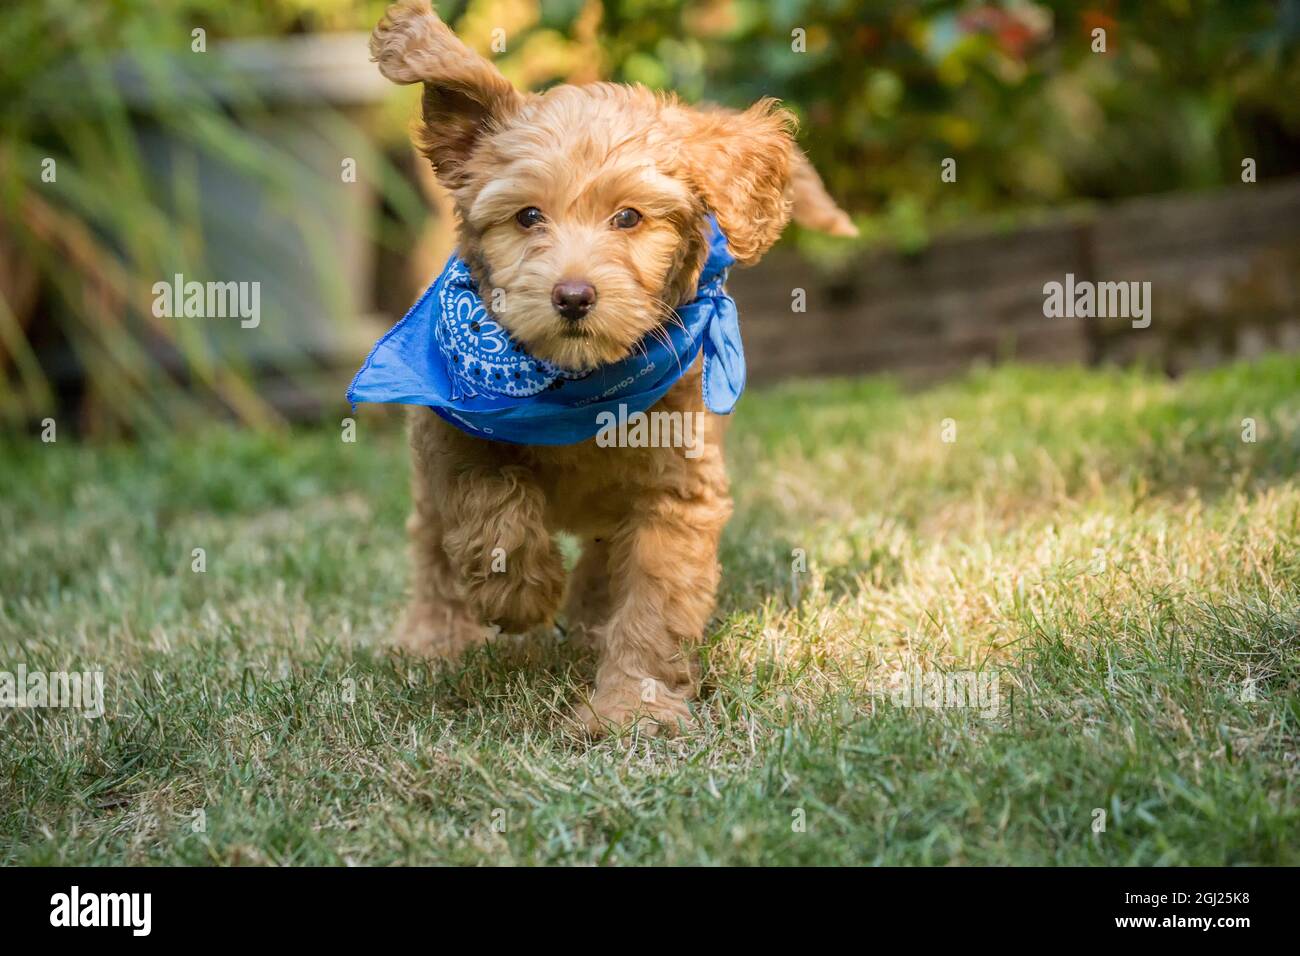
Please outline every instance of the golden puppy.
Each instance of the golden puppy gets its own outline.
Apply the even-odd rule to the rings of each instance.
[[[694,109],[643,88],[604,83],[558,87],[539,95],[520,93],[487,61],[462,44],[422,0],[391,6],[371,37],[371,54],[389,80],[424,84],[419,145],[452,197],[458,217],[459,250],[494,318],[529,355],[565,369],[593,369],[625,359],[675,319],[673,309],[693,298],[708,251],[709,215],[715,216],[739,265],[754,263],[776,240],[790,217],[840,235],[854,232],[792,140],[793,118],[768,99],[742,113]],[[551,622],[561,609],[570,635],[594,643],[599,655],[594,694],[577,707],[577,717],[593,733],[640,724],[648,732],[672,732],[689,725],[698,676],[694,652],[715,605],[719,535],[732,510],[721,448],[725,419],[704,412],[699,359],[653,408],[703,424],[687,447],[607,447],[596,439],[570,445],[510,445],[465,434],[425,407],[411,415],[414,509],[408,523],[415,558],[411,601],[400,627],[402,643],[425,652],[451,656],[490,637],[493,625],[515,633]],[[580,537],[583,554],[568,584],[553,534],[563,529]]]

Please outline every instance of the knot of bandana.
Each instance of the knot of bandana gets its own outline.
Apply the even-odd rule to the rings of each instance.
[[[718,414],[730,414],[745,385],[745,365],[735,302],[723,289],[728,269],[734,262],[715,220],[710,219],[710,248],[694,299],[674,310],[681,323],[673,323],[646,337],[626,360],[588,370],[569,370],[531,356],[491,315],[483,303],[467,265],[456,255],[407,315],[377,342],[348,389],[348,401],[425,405],[467,433],[488,439],[525,444],[570,444],[590,439],[599,432],[601,412],[644,412],[657,402],[703,352],[704,358],[702,393],[707,408]]]

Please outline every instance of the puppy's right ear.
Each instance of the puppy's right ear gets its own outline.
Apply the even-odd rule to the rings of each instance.
[[[463,165],[484,131],[512,115],[523,101],[520,94],[493,64],[464,45],[432,10],[427,0],[404,0],[389,7],[370,38],[370,53],[383,75],[398,84],[424,83],[423,126],[418,145],[434,166],[440,181],[451,190],[463,183]]]

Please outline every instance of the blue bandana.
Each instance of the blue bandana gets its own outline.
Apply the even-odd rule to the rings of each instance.
[[[626,360],[588,370],[568,370],[529,355],[486,310],[466,263],[454,254],[442,272],[407,315],[377,342],[347,391],[352,406],[364,402],[424,405],[472,436],[513,443],[557,445],[584,441],[598,434],[601,412],[644,412],[658,401],[704,351],[702,396],[710,412],[730,414],[745,385],[745,366],[735,301],[723,290],[728,268],[735,262],[713,217],[708,254],[694,299],[676,309],[680,322],[662,327],[667,336],[647,336]]]

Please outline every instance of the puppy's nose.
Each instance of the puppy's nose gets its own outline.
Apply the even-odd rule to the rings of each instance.
[[[596,301],[596,290],[591,284],[583,281],[566,281],[555,284],[552,293],[552,303],[557,312],[566,319],[572,321],[579,320],[587,314]]]

